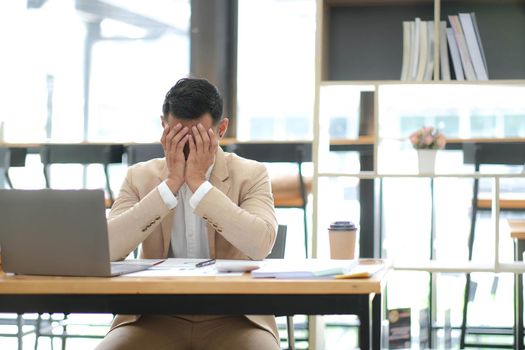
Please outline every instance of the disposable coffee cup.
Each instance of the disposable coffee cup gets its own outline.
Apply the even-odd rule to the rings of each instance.
[[[354,259],[355,253],[355,249],[356,235],[357,229],[353,222],[347,221],[337,221],[332,223],[329,228],[330,255],[331,259]]]

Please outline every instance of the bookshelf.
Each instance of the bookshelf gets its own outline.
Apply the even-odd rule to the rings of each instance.
[[[366,251],[367,255],[380,253],[382,241],[380,234],[381,220],[377,215],[382,199],[378,199],[377,188],[383,179],[406,179],[414,184],[425,182],[424,176],[403,172],[396,174],[377,166],[382,159],[384,135],[378,126],[387,119],[383,111],[385,87],[412,86],[427,91],[436,100],[444,98],[438,93],[430,91],[437,87],[465,88],[471,91],[481,88],[514,87],[520,89],[525,87],[525,0],[317,0],[316,37],[316,50],[313,139],[313,204],[312,256],[317,257],[322,236],[325,232],[326,218],[320,212],[330,206],[326,192],[331,190],[325,185],[330,181],[359,181],[360,220],[360,252]],[[411,21],[418,17],[425,21],[434,21],[434,43],[440,43],[439,21],[446,21],[449,28],[448,15],[456,15],[461,12],[475,12],[487,63],[489,80],[442,81],[438,79],[440,66],[439,47],[434,50],[433,60],[435,76],[429,81],[400,81],[403,55],[403,21]],[[373,92],[372,126],[367,134],[359,134],[359,140],[366,140],[373,150],[371,158],[365,162],[360,158],[361,168],[355,172],[324,169],[320,160],[325,160],[327,143],[326,126],[328,122],[323,111],[326,102],[323,94],[329,89],[335,87],[349,87]],[[490,225],[493,235],[493,257],[487,257],[480,261],[449,262],[434,256],[435,261],[426,257],[405,263],[401,262],[395,266],[396,270],[431,272],[429,305],[436,305],[435,287],[439,273],[497,272],[520,273],[525,271],[525,265],[510,264],[506,261],[500,261],[499,251],[500,247],[499,202],[500,181],[507,180],[504,174],[485,175],[492,181],[493,209],[493,219]],[[457,178],[463,182],[475,178],[480,174],[454,174],[440,174],[429,177],[432,189],[434,178],[442,180]],[[431,234],[433,238],[435,223],[430,219]],[[368,192],[367,200],[363,201],[362,192]],[[434,313],[432,309],[431,320],[435,320]],[[337,208],[328,209],[335,212]]]
[[[373,127],[370,134],[358,136],[373,147],[373,166],[366,169],[361,168],[362,180],[372,182],[376,178],[387,174],[378,172],[378,155],[382,138],[379,128],[381,100],[378,96],[382,86],[397,85],[411,85],[425,87],[429,85],[476,86],[508,86],[525,87],[525,43],[522,39],[525,34],[525,0],[317,0],[316,67],[314,114],[313,175],[313,234],[312,238],[313,256],[317,255],[319,222],[318,209],[325,204],[318,201],[320,179],[340,176],[345,173],[320,169],[319,162],[327,143],[322,131],[322,124],[326,123],[322,111],[323,89],[334,87],[353,87],[374,92]],[[435,77],[430,81],[400,81],[403,49],[402,21],[411,21],[416,17],[437,23],[445,19],[449,27],[447,16],[461,12],[475,12],[486,56],[490,80],[441,81]],[[439,71],[439,49],[434,52],[434,71]],[[379,239],[377,226],[365,234]],[[439,30],[434,30],[435,42],[439,42]],[[371,202],[365,210],[372,208],[378,203]],[[378,250],[368,245],[368,252]],[[371,222],[373,228],[378,222]],[[352,176],[352,172],[345,175]]]

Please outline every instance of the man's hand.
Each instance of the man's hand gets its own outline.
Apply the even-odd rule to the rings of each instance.
[[[174,195],[176,194],[184,182],[185,180],[185,167],[186,167],[183,149],[189,138],[188,130],[187,126],[183,128],[181,124],[177,123],[174,127],[170,127],[167,123],[164,129],[161,139],[161,143],[163,147],[166,159],[168,170],[168,175],[166,183]]]
[[[208,169],[213,163],[216,150],[218,146],[218,139],[212,129],[206,130],[200,122],[197,126],[193,126],[189,136],[189,145],[190,151],[186,166],[186,172],[185,176],[186,182],[191,191],[195,192],[200,185],[206,180],[205,176]]]

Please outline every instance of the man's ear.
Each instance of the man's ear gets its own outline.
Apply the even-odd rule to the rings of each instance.
[[[229,120],[228,118],[224,118],[220,121],[218,129],[219,137],[220,138],[224,137],[225,134],[227,130],[229,124]]]
[[[164,116],[161,115],[160,117],[161,121],[162,128],[164,129],[166,125],[166,121],[164,117]]]

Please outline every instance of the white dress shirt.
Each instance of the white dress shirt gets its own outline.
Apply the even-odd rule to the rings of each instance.
[[[202,199],[213,186],[208,180],[214,164],[212,164],[208,170],[205,177],[206,181],[198,187],[198,189],[193,194],[185,182],[181,187],[175,196],[164,181],[157,188],[163,200],[170,209],[175,209],[175,213],[172,227],[170,249],[168,256],[178,258],[209,258],[210,254],[209,249],[207,224],[205,220],[195,214],[194,210]]]

